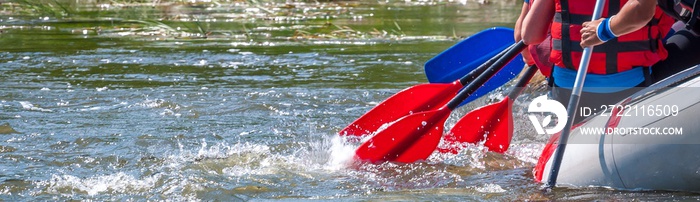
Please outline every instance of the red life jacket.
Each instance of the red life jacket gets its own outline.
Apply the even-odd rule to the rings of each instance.
[[[648,67],[666,58],[668,53],[663,46],[662,40],[669,31],[674,20],[668,16],[657,6],[653,19],[645,26],[636,31],[610,40],[603,44],[594,47],[587,72],[597,74],[612,74],[629,70],[634,67],[643,66]],[[555,0],[555,6],[556,12],[551,26],[552,44],[552,51],[549,59],[558,66],[577,70],[582,54],[583,49],[580,45],[582,23],[591,19],[595,4],[595,0]],[[602,16],[606,18],[618,13],[627,0],[608,0]]]

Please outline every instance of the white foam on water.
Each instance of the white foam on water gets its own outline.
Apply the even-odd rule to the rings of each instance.
[[[328,150],[330,154],[330,158],[327,163],[326,168],[333,170],[340,170],[346,168],[351,163],[352,163],[355,152],[356,146],[348,143],[341,137],[337,135],[333,135],[331,139],[331,144]]]
[[[148,108],[156,108],[161,106],[164,101],[159,99],[154,100],[148,99],[141,103],[137,103],[136,105],[138,106],[142,106]]]
[[[503,193],[507,191],[500,186],[501,185],[493,184],[484,184],[484,185],[476,187],[470,187],[473,188],[477,191],[483,193]]]
[[[511,144],[506,154],[510,156],[516,157],[520,161],[529,163],[536,164],[543,149],[545,145],[545,143],[535,144],[536,143],[532,143],[530,144]]]
[[[201,145],[201,147],[196,154],[197,158],[225,158],[229,157],[233,155],[249,153],[268,154],[271,149],[266,145],[261,145],[249,143],[238,143],[231,146],[225,143],[218,143],[209,147],[207,143],[203,138]]]
[[[34,106],[33,104],[27,101],[22,101],[18,102],[20,103],[23,109],[34,111],[51,112],[53,111],[49,109],[46,109]]]
[[[98,107],[91,107],[87,108],[79,109],[79,111],[95,111],[103,109],[103,107],[96,106]]]
[[[65,193],[65,191],[59,191],[62,189],[76,190],[85,192],[89,195],[94,195],[108,193],[121,193],[142,192],[146,192],[150,189],[155,187],[161,175],[156,175],[145,177],[142,179],[138,179],[135,177],[122,172],[108,175],[100,175],[87,178],[82,178],[71,175],[52,175],[51,179],[47,181],[38,183],[45,186],[47,192],[56,194],[61,193]]]
[[[326,173],[329,171],[338,171],[346,169],[352,162],[356,145],[353,145],[340,136],[334,134],[329,136],[324,136],[321,138],[299,144],[301,147],[295,145],[291,151],[278,153],[272,151],[275,150],[266,145],[255,144],[251,143],[237,143],[233,144],[223,143],[217,143],[210,146],[203,141],[200,149],[194,156],[195,159],[222,159],[220,165],[226,167],[222,171],[225,175],[238,177],[247,176],[273,175],[280,172],[291,171],[300,175],[304,175],[316,172]]]
[[[251,175],[256,176],[268,175],[273,174],[272,170],[268,169],[264,169],[245,167],[247,166],[234,166],[232,167],[224,168],[222,171],[225,175],[238,177],[247,176]]]
[[[274,175],[286,169],[292,169],[295,167],[303,167],[300,162],[299,158],[277,154],[273,154],[270,147],[266,145],[256,144],[247,142],[230,144],[223,142],[216,143],[210,146],[203,139],[201,145],[197,152],[193,154],[186,153],[182,155],[185,161],[200,161],[195,164],[215,164],[222,167],[221,171],[223,175],[237,177],[253,176]]]

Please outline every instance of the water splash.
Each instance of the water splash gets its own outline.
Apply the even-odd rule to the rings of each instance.
[[[329,150],[330,154],[330,158],[326,167],[331,170],[340,170],[348,167],[353,159],[355,152],[355,146],[346,143],[342,137],[338,136],[333,136],[331,139],[331,144]]]
[[[82,178],[71,175],[52,175],[50,180],[38,183],[39,185],[44,186],[48,193],[57,194],[68,192],[83,192],[89,195],[106,194],[114,194],[138,192],[143,192],[155,187],[157,181],[162,177],[159,175],[149,176],[142,179],[138,179],[135,177],[122,172],[115,173],[117,174],[102,175],[86,178]]]

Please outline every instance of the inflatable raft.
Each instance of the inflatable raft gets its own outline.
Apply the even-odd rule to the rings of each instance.
[[[567,144],[557,182],[557,186],[574,187],[607,187],[626,190],[662,190],[700,192],[700,66],[695,66],[644,89],[615,105],[606,107],[607,111],[587,118],[573,129]],[[534,170],[535,180],[542,182],[547,181],[556,145],[559,135],[554,134],[544,149]],[[642,107],[644,115],[639,112]]]

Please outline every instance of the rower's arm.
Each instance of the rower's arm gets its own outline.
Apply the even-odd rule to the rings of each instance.
[[[656,7],[656,0],[630,0],[621,8],[620,12],[609,19],[610,32],[617,36],[619,36],[633,32],[643,27],[651,20],[654,15]],[[598,27],[605,18],[600,19],[583,23],[583,27],[581,30],[582,38],[581,45],[582,47],[598,45],[604,43],[598,36]]]
[[[536,0],[530,3],[533,5],[525,18],[521,28],[522,29],[521,34],[523,41],[528,45],[535,45],[540,43],[545,40],[548,32],[550,23],[554,15],[555,10],[554,5],[554,0]]]
[[[610,21],[611,30],[617,35],[622,35],[630,33],[635,31],[643,27],[651,20],[654,15],[657,2],[656,0],[631,0],[626,3],[621,9],[619,13],[613,18]]]

